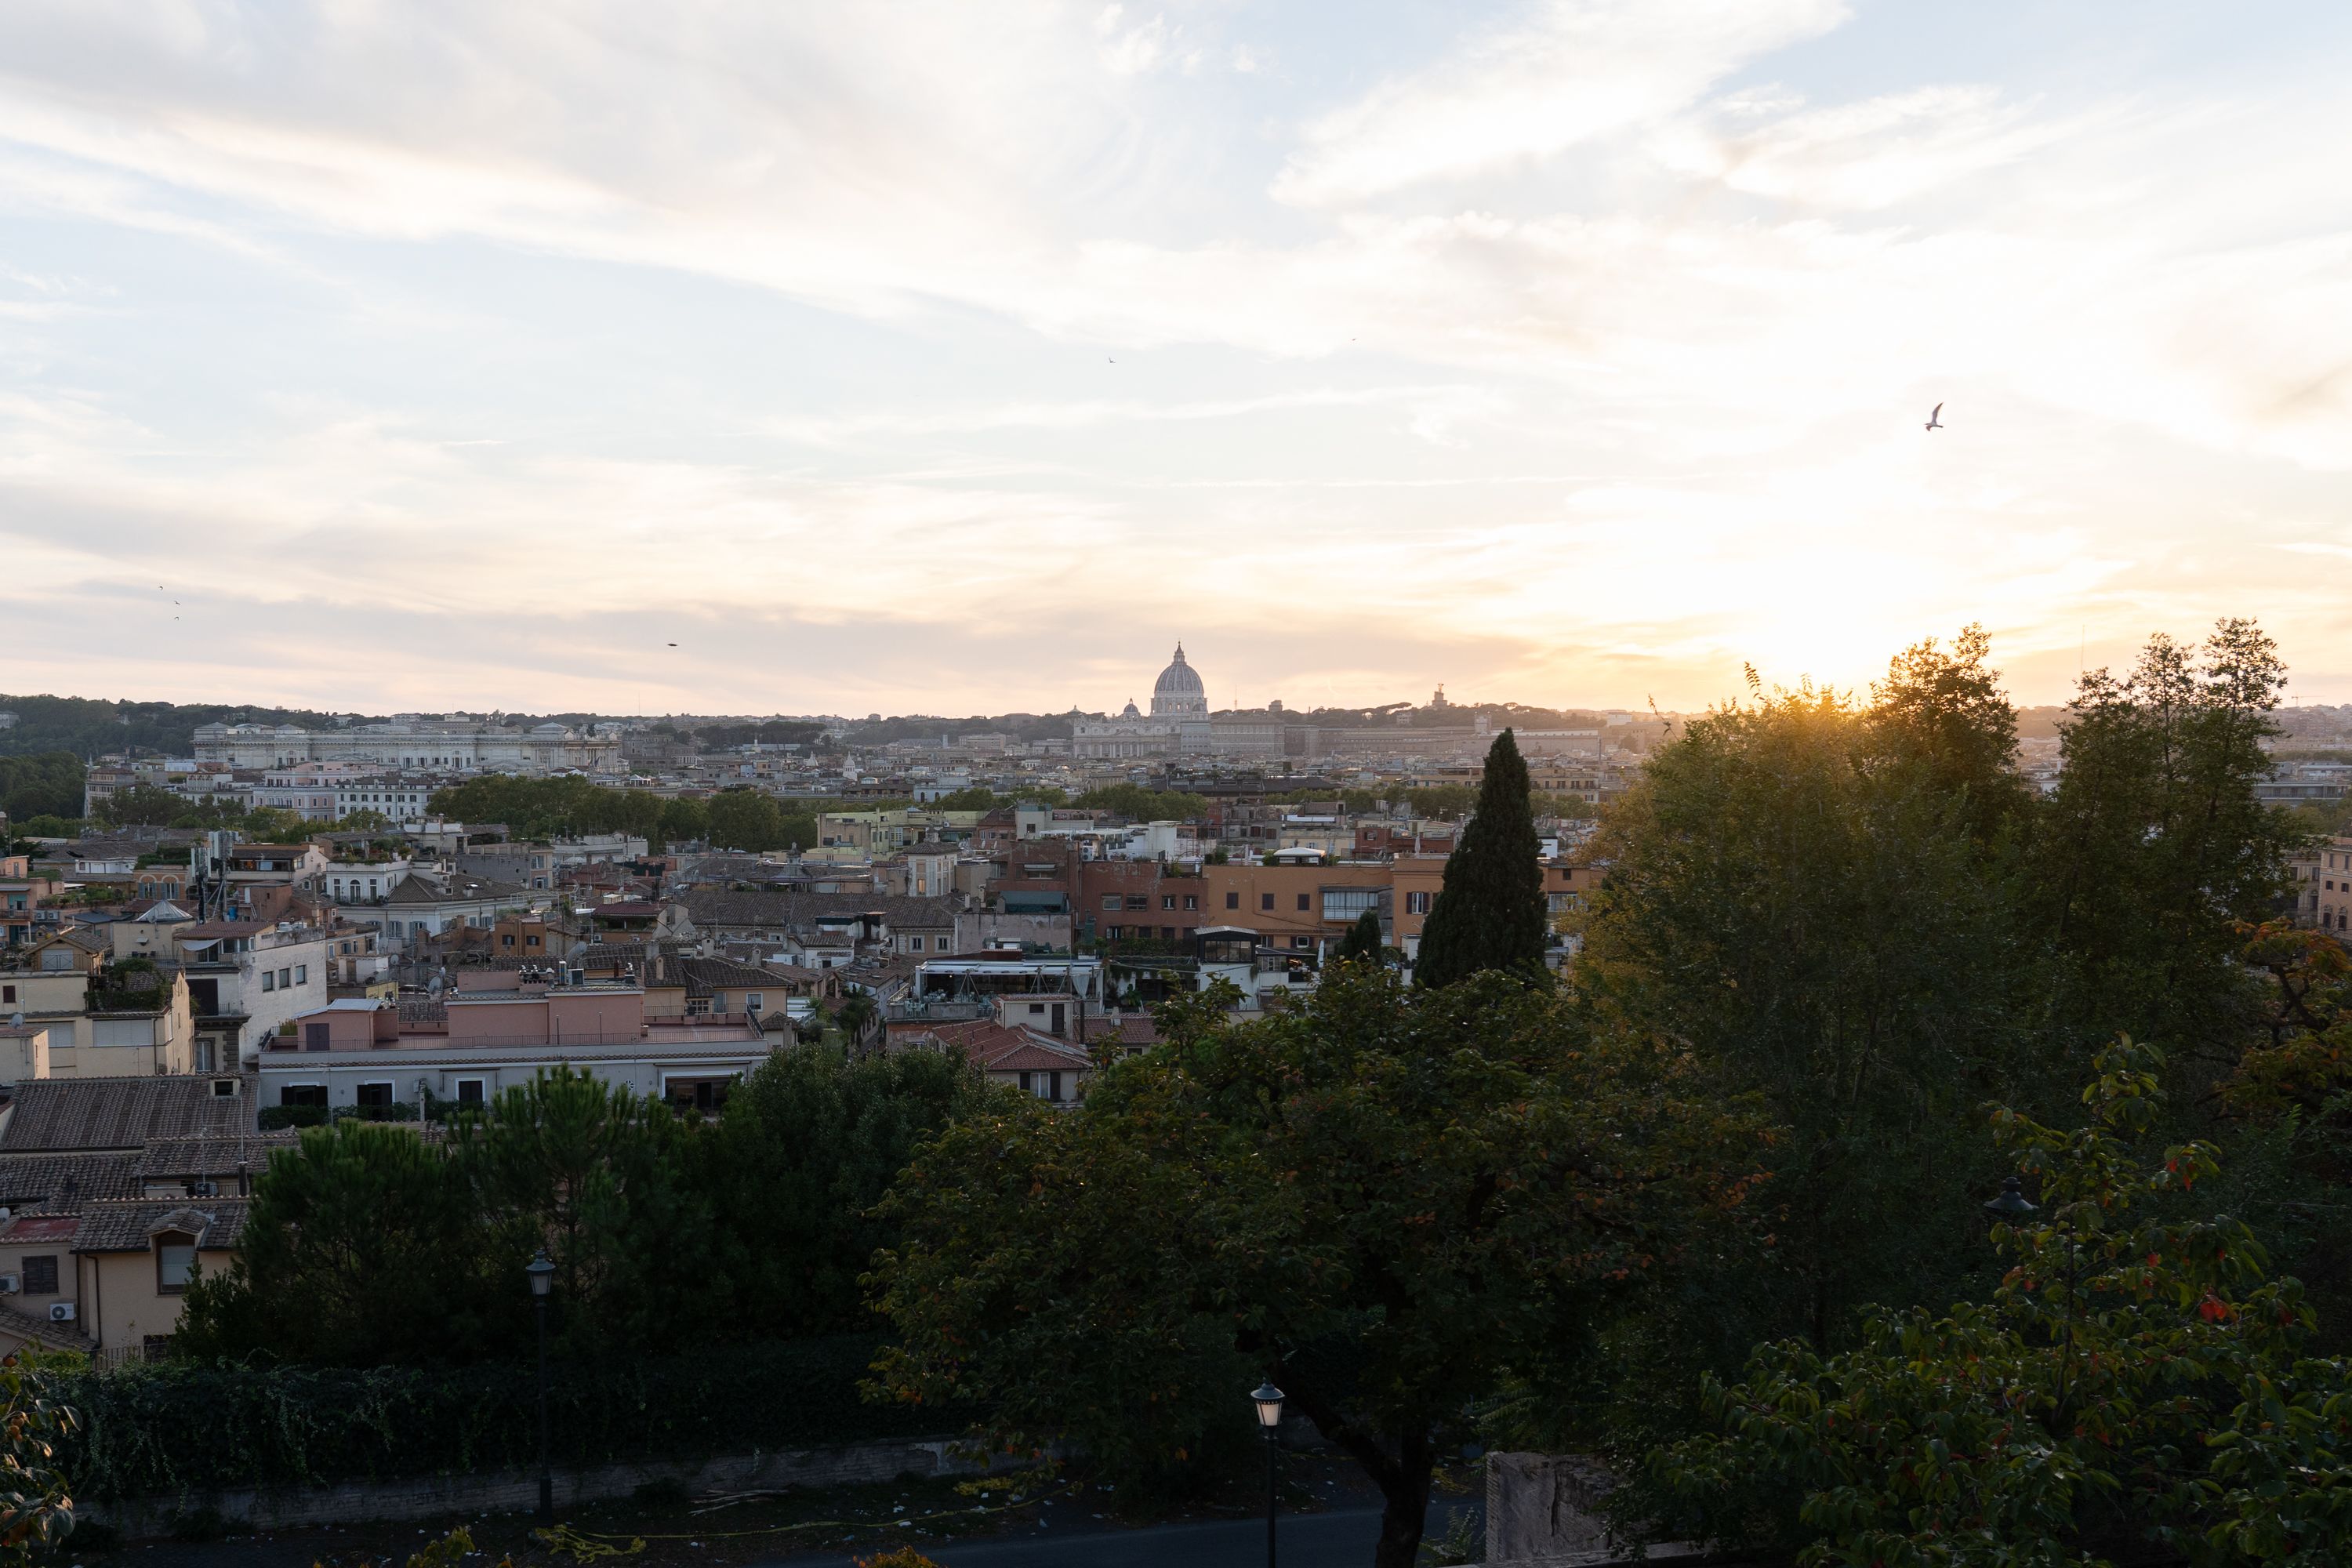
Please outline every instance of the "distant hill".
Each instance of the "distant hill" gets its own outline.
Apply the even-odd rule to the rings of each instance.
[[[194,730],[207,722],[248,721],[270,724],[330,725],[331,716],[322,712],[248,705],[200,704],[0,695],[0,710],[15,714],[16,723],[0,731],[0,756],[17,756],[63,751],[86,758],[99,753],[140,749],[184,756],[192,752]]]

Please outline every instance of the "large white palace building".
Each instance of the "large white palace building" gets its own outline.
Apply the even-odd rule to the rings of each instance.
[[[476,719],[401,716],[388,722],[312,731],[293,725],[207,724],[194,730],[194,745],[196,761],[220,763],[237,769],[287,768],[304,762],[364,763],[396,768],[545,774],[573,769],[601,774],[623,770],[618,732],[590,733],[551,721],[524,729]]]

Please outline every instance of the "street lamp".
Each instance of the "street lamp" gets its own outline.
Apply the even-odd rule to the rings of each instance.
[[[2000,1194],[1982,1205],[1999,1222],[2016,1223],[2038,1212],[2038,1207],[2022,1195],[2021,1177],[2012,1174],[2004,1179]]]
[[[537,1518],[541,1524],[553,1523],[547,1374],[547,1307],[556,1268],[542,1247],[524,1268],[534,1301],[538,1335],[538,1407],[541,1469]]]
[[[1268,1381],[1263,1383],[1251,1395],[1266,1444],[1268,1456],[1267,1524],[1266,1568],[1276,1568],[1276,1517],[1279,1449],[1277,1436],[1285,1394]]]

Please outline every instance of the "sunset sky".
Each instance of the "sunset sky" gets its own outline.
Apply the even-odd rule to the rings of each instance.
[[[2352,8],[2342,4],[1578,0],[1551,4],[807,5],[18,3],[0,17],[0,690],[404,710],[978,712],[1140,702],[1180,637],[1219,706],[1454,699],[1692,709],[1738,691],[1743,660],[1774,679],[1864,683],[1903,643],[1982,620],[2021,701],[2062,700],[2081,663],[2119,662],[2148,633],[2253,614],[2279,638],[2304,700],[2352,701]]]

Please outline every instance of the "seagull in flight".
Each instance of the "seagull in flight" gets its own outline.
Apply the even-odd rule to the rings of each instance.
[[[1940,423],[1939,418],[1942,403],[1939,402],[1931,412],[1930,419],[1924,428],[1929,430],[1945,427]]]

